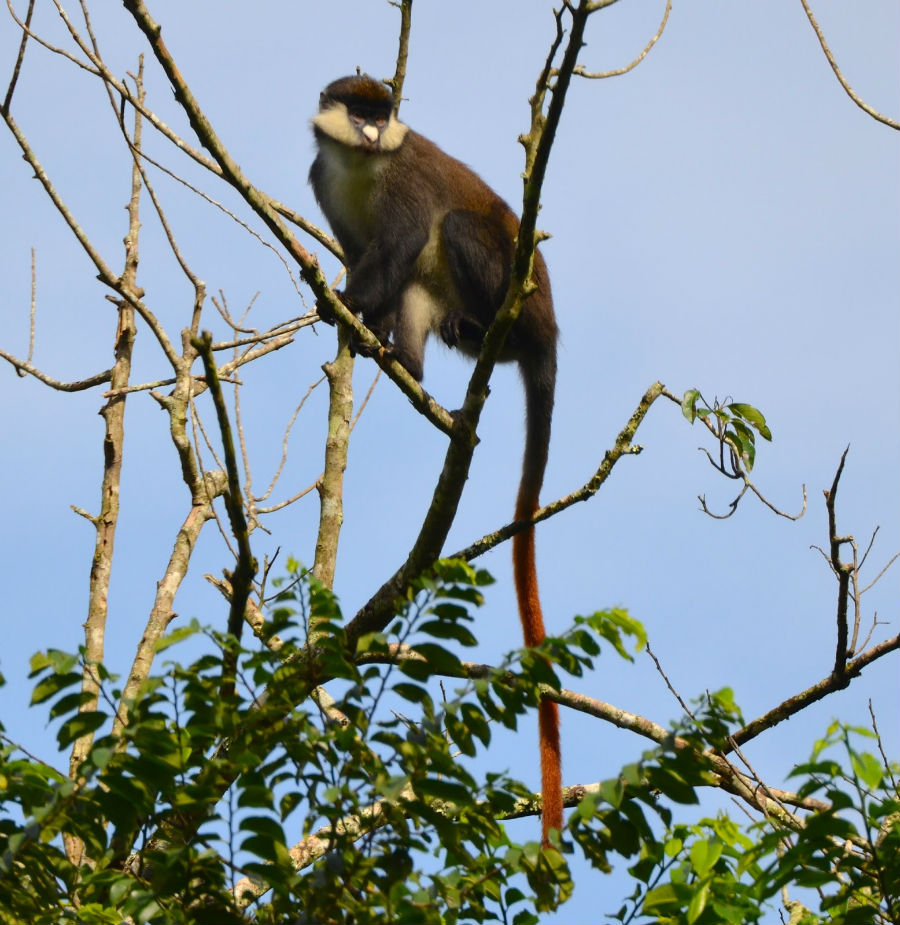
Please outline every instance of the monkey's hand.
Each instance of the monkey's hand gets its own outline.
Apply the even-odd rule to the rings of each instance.
[[[448,347],[457,347],[460,341],[480,343],[484,335],[484,328],[464,313],[459,311],[452,311],[445,316],[440,325],[440,336]]]
[[[329,325],[334,326],[336,323],[336,317],[332,308],[326,301],[321,300],[317,300],[316,305],[316,310],[320,320]]]
[[[336,323],[336,317],[332,308],[327,301],[321,300],[316,300],[316,310],[320,320],[333,327]],[[350,311],[355,313],[351,302],[343,291],[335,290],[334,294]]]

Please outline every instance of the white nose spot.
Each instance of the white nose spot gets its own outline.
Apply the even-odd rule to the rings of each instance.
[[[367,124],[362,127],[362,132],[369,141],[373,143],[378,140],[379,132],[376,126]]]

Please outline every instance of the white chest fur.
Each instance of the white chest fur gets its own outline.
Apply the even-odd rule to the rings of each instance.
[[[374,217],[373,192],[379,175],[386,165],[387,156],[369,152],[363,152],[327,138],[322,138],[319,143],[319,188],[317,192],[320,203],[332,228],[341,236],[350,236],[358,248],[364,248],[373,234]]]

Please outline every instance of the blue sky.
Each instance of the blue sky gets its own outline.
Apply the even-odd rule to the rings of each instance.
[[[851,448],[839,495],[839,528],[864,544],[879,525],[868,578],[900,547],[898,524],[898,137],[852,104],[832,74],[799,3],[763,0],[750,5],[697,0],[676,7],[662,40],[637,70],[615,80],[574,82],[547,176],[539,225],[553,236],[545,245],[561,330],[560,373],[545,501],[568,493],[588,479],[650,382],[750,402],[764,411],[776,439],[761,448],[753,477],[778,507],[797,511],[806,484],[810,510],[797,524],[781,520],[749,498],[730,521],[712,521],[697,510],[698,493],[722,510],[734,494],[697,451],[704,438],[668,404],[655,407],[639,433],[642,456],[623,460],[597,497],[541,526],[537,549],[547,621],[561,631],[576,614],[622,605],[643,622],[670,679],[686,699],[729,684],[749,720],[828,674],[834,658],[835,583],[815,545],[828,542],[823,498],[844,447]],[[393,73],[398,16],[386,2],[264,3],[151,3],[172,52],[223,140],[254,183],[315,221],[322,220],[305,179],[314,151],[308,124],[323,84],[360,66],[378,77]],[[40,712],[27,712],[26,657],[43,646],[73,649],[81,642],[93,536],[69,505],[97,510],[102,436],[99,393],[57,394],[0,366],[1,465],[6,490],[3,546],[6,634],[1,714],[10,736],[53,760],[54,739]],[[476,170],[518,209],[527,100],[553,32],[549,7],[535,0],[460,1],[416,6],[402,118]],[[110,365],[114,318],[103,288],[5,133],[0,144],[4,183],[0,293],[0,348],[21,356],[27,351],[31,246],[37,250],[37,366],[59,379],[80,379]],[[402,560],[429,500],[445,445],[388,381],[382,381],[354,433],[347,472],[345,522],[335,588],[350,615]],[[51,177],[110,265],[121,267],[129,168],[108,104],[97,80],[32,45],[11,108]],[[122,520],[110,597],[107,662],[126,673],[188,500],[168,440],[166,420],[146,394],[129,400]],[[235,313],[259,292],[251,317],[258,328],[307,311],[280,262],[221,213],[154,173],[180,246],[212,294],[222,290]],[[520,464],[523,399],[514,369],[497,371],[478,449],[448,552],[510,520]],[[266,485],[277,463],[286,420],[334,350],[333,331],[306,332],[287,350],[245,371],[242,400],[256,486]],[[866,726],[871,697],[889,756],[897,758],[900,709],[895,656],[874,666],[852,686],[748,746],[753,766],[777,786],[833,717]],[[849,83],[874,108],[898,119],[896,3],[846,4],[816,3],[816,13]],[[646,655],[627,666],[610,653],[574,688],[663,723],[680,712]],[[627,64],[656,29],[664,4],[622,1],[592,20],[581,61],[593,71]],[[565,783],[588,783],[609,776],[646,747],[620,731],[564,714]],[[187,322],[191,296],[145,203],[140,278],[150,306],[174,333]],[[482,560],[498,579],[479,617],[480,660],[492,661],[520,643],[505,546]],[[228,566],[227,553],[210,526],[175,606],[180,615],[225,627],[224,605],[201,576]],[[314,481],[321,467],[325,396],[320,388],[301,412],[277,498]],[[311,563],[317,512],[314,494],[266,522],[272,536],[254,535],[257,557],[281,549]],[[144,45],[118,4],[94,12],[100,45],[115,73],[133,70]],[[427,356],[425,385],[447,407],[458,406],[469,366],[437,345]],[[489,760],[537,787],[536,744],[529,729],[513,738],[499,729]],[[865,628],[878,613],[877,640],[897,633],[897,566],[863,598]],[[622,891],[586,878],[559,921],[586,920],[615,907]],[[147,149],[247,218],[234,193],[206,178],[148,130]],[[189,138],[186,122],[148,54],[148,104]],[[142,329],[135,358],[135,382],[166,374],[160,352]],[[49,4],[38,4],[34,26],[60,46],[66,41]],[[0,54],[8,75],[18,43],[17,29],[0,17]],[[375,375],[372,364],[358,361],[354,382],[360,399]],[[222,338],[225,328],[210,305],[205,322]]]

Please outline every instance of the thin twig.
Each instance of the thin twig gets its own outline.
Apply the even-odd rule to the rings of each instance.
[[[468,546],[452,554],[451,558],[460,558],[470,561],[505,541],[531,524],[546,520],[577,503],[587,501],[596,494],[609,477],[616,463],[624,456],[636,456],[642,452],[642,446],[633,443],[634,436],[656,399],[666,393],[663,385],[658,382],[650,386],[643,396],[626,424],[618,435],[613,447],[605,452],[603,459],[592,477],[579,489],[538,509],[530,520],[510,523],[496,531],[487,534]]]
[[[5,113],[9,111],[14,91],[20,72],[24,56],[26,46],[30,33],[30,25],[36,0],[29,0],[29,3],[24,22],[22,25],[22,36],[13,71],[2,106],[2,111]]]
[[[864,111],[878,121],[892,128],[900,130],[900,123],[881,114],[862,100],[852,89],[841,72],[827,43],[824,35],[807,1],[808,0],[800,0],[822,49],[835,75],[849,97]]]
[[[282,442],[282,451],[280,461],[269,485],[263,494],[255,497],[253,501],[262,501],[267,499],[271,494],[280,477],[288,456],[288,445],[290,434],[300,412],[308,399],[315,389],[325,381],[324,375],[311,384],[295,409],[285,429]]]
[[[624,67],[617,69],[601,72],[589,72],[580,66],[575,68],[574,75],[589,79],[603,79],[622,75],[632,70],[645,58],[661,36],[666,26],[672,7],[672,0],[667,0],[662,20],[656,32],[639,55],[630,63]]]

